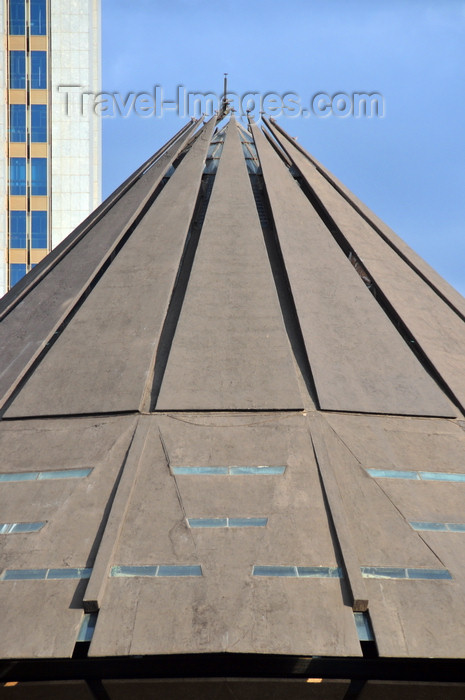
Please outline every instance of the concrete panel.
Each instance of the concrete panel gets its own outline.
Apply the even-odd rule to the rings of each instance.
[[[5,659],[20,658],[66,658],[72,655],[78,634],[83,614],[81,601],[84,588],[82,582],[73,580],[47,581],[0,581],[0,607],[2,614],[0,625],[0,656]]]
[[[174,410],[289,409],[303,406],[297,383],[290,344],[285,329],[261,228],[235,120],[231,118],[227,128],[225,142],[176,332],[173,341],[157,405],[159,410]]]
[[[162,416],[158,419],[172,466],[193,466],[226,465],[249,466],[255,464],[275,466],[285,465],[288,457],[297,453],[292,444],[292,437],[296,428],[304,424],[302,413],[272,413],[205,414],[185,413]]]
[[[427,471],[439,473],[465,473],[465,433],[457,422],[447,420],[431,419],[401,418],[382,416],[356,416],[327,414],[326,419],[359,462],[363,468],[383,468],[395,471]],[[463,503],[465,491],[465,484],[433,481],[381,478],[375,478],[378,487],[396,507],[407,521],[438,522],[465,522]],[[422,538],[424,533],[419,533]]]
[[[104,681],[104,686],[111,700],[126,700],[133,697],[142,700],[229,700],[283,700],[342,700],[349,685],[347,680],[336,680],[314,679],[310,682],[306,680],[255,679],[247,680],[240,679],[204,680],[187,680],[168,680]]]
[[[321,409],[416,415],[455,415],[454,409],[418,361],[379,306],[350,262],[334,240],[286,167],[254,124],[252,130],[259,155],[269,199],[312,371]]]
[[[343,566],[352,608],[356,612],[366,612],[368,608],[368,598],[364,582],[361,573],[360,562],[355,544],[354,535],[344,504],[337,476],[337,469],[334,465],[333,445],[334,441],[334,434],[331,428],[319,414],[312,413],[308,419],[308,423],[311,429],[311,438],[322,486],[329,508],[343,562]]]
[[[465,316],[465,298],[460,294],[423,259],[412,249],[389,227],[325,167],[309,154],[291,137],[273,121],[264,120],[278,140],[280,144],[290,156],[297,158],[297,154],[303,155],[332,185],[338,191],[350,202],[352,207],[369,221],[378,229],[381,234],[404,258],[412,268],[416,270],[454,307],[461,316]]]
[[[336,566],[337,562],[319,486],[309,438],[304,429],[282,434],[283,444],[289,438],[288,477],[268,476],[174,476],[169,467],[169,447],[163,450],[155,428],[149,436],[140,471],[114,560],[115,566],[180,565],[201,565],[203,576],[190,578],[109,578],[90,652],[92,656],[136,654],[203,653],[215,652],[344,655],[361,655],[351,607],[344,604],[343,583],[337,578],[288,578],[252,576],[253,565]],[[260,507],[269,502],[269,526],[262,528],[193,530],[187,526],[186,518],[214,515],[218,498],[224,508],[252,518]],[[250,456],[254,445],[256,462],[262,451],[253,431],[248,439]],[[218,442],[231,442],[231,434],[218,428]],[[210,462],[223,461],[225,456],[212,453]],[[244,433],[238,432],[237,439],[244,439]]]
[[[6,421],[0,422],[0,452],[1,456],[0,473],[87,467],[103,461],[117,439],[135,424],[136,416],[124,416],[110,417],[109,416],[94,418],[85,417],[71,420],[63,419],[51,419],[45,422],[40,420],[10,422]]]
[[[462,700],[465,695],[465,684],[460,683],[437,683],[431,682],[427,683],[409,682],[375,681],[367,681],[366,685],[359,696],[359,700],[438,700],[438,698],[445,700]]]
[[[465,433],[457,422],[446,420],[407,418],[400,418],[389,416],[358,416],[327,414],[326,419],[364,467],[369,468],[385,467],[389,469],[426,470],[438,472],[465,472]]]
[[[205,568],[203,577],[198,578],[112,579],[109,583],[90,651],[91,656],[112,655],[196,653],[248,653],[341,655],[354,656],[361,654],[351,610],[347,607],[341,610],[341,591],[339,581],[330,579],[287,579],[274,578],[255,580],[243,569],[218,572]]]
[[[415,532],[408,523],[408,519],[454,522],[454,517],[463,512],[462,484],[438,484],[386,479],[371,479],[349,451],[355,441],[356,448],[363,440],[365,423],[377,424],[382,435],[382,425],[396,420],[359,418],[357,439],[353,438],[356,428],[355,423],[340,416],[329,416],[328,420],[333,424],[342,424],[346,429],[342,436],[334,439],[330,452],[338,482],[341,498],[346,512],[361,565],[443,569],[450,567],[453,581],[415,580],[364,580],[368,592],[369,608],[380,656],[437,657],[446,656],[460,657],[464,649],[462,625],[453,622],[462,619],[464,605],[462,554],[456,549],[461,546],[460,535],[444,533],[444,538],[424,532]],[[375,442],[372,433],[364,452]],[[408,421],[418,430],[420,421]],[[435,425],[441,421],[422,421]],[[447,495],[441,488],[448,488]],[[417,442],[420,436],[413,434]],[[440,516],[447,512],[448,517]]]
[[[465,488],[465,483],[448,483],[406,480],[402,479],[380,479],[375,479],[379,487],[396,506],[407,521],[438,522],[465,522],[464,508]]]
[[[83,235],[80,227],[48,256],[42,265],[48,272],[34,287],[33,293],[26,296],[14,308],[18,292],[16,288],[3,300],[2,307],[13,308],[2,320],[0,328],[0,405],[42,349],[73,307],[76,301],[85,290],[104,261],[108,257],[128,226],[142,210],[144,205],[187,138],[188,134],[180,143],[176,144],[145,174],[139,173],[140,178],[112,204],[103,218],[99,220]],[[41,275],[38,265],[31,274],[34,278]]]
[[[45,682],[17,683],[16,685],[0,686],[0,700],[93,700],[94,697],[88,688],[87,684],[83,681],[66,681],[64,682]]]
[[[18,569],[83,567],[92,566],[111,494],[120,471],[134,431],[134,417],[121,417],[97,421],[86,419],[72,421],[54,420],[46,423],[24,421],[19,424],[0,423],[0,448],[2,456],[1,473],[30,472],[44,470],[93,469],[88,476],[81,478],[2,482],[0,490],[0,510],[2,522],[32,522],[45,521],[46,525],[37,533],[0,535],[0,568]]]
[[[463,370],[465,359],[465,324],[463,318],[445,303],[432,287],[419,276],[400,256],[397,251],[387,244],[373,228],[302,154],[294,148],[292,158],[299,169],[369,273],[407,327],[410,332],[463,407],[465,403],[465,374]],[[431,412],[417,411],[418,415],[431,415]],[[439,411],[436,415],[452,415]]]
[[[328,451],[331,457],[334,473],[339,489],[340,497],[350,526],[357,555],[361,566],[425,567],[430,568],[443,568],[442,564],[426,545],[419,534],[412,529],[374,479],[369,476],[335,432],[332,432],[333,437],[332,441],[327,440]],[[312,421],[310,415],[309,422],[312,433],[319,430],[319,426]]]
[[[370,615],[378,649],[380,656],[419,658],[423,657],[438,658],[462,658],[465,654],[465,599],[463,586],[455,581],[413,580],[380,580],[367,579],[370,604]]]
[[[121,470],[120,475],[109,512],[104,532],[101,539],[84,599],[84,612],[96,612],[100,607],[113,558],[121,533],[138,474],[139,467],[147,441],[147,435],[152,421],[149,416],[141,416],[137,422],[137,426],[124,463],[124,470]]]
[[[151,380],[152,364],[178,270],[198,191],[205,158],[214,124],[213,118],[207,125],[125,245],[9,408],[7,416],[44,415],[60,415],[135,410],[139,408],[147,381]]]
[[[255,564],[267,564],[276,565],[295,562],[305,566],[305,561],[327,566],[338,566],[328,523],[312,447],[304,421],[300,418],[293,421],[283,419],[277,430],[284,453],[281,462],[286,468],[284,475],[268,476],[252,475],[234,476],[202,475],[194,476],[176,475],[166,479],[159,477],[156,482],[152,461],[139,479],[131,510],[127,517],[127,530],[120,546],[119,555],[121,564],[136,564],[155,556],[163,558],[170,555],[175,536],[179,536],[178,551],[182,548],[186,557],[204,551],[211,556],[227,550],[235,561],[242,559],[250,569]],[[208,429],[215,434],[212,441],[216,446],[208,459],[200,462],[204,467],[227,463],[225,445],[248,445],[248,457],[246,467],[265,463],[261,460],[268,446],[268,429],[261,427],[225,428],[221,426]],[[186,527],[186,518],[223,517],[269,517],[266,528],[215,530],[190,529]],[[204,443],[202,432],[196,434],[194,425],[188,432],[180,422],[173,424],[169,443],[165,437],[166,419],[160,427],[171,465],[171,443],[187,445],[191,454],[196,445]],[[164,528],[171,533],[168,549],[157,549],[163,545],[159,534]],[[153,512],[153,499],[163,502],[163,511]],[[135,547],[134,542],[141,530],[147,534]],[[156,448],[148,446],[148,452],[153,455]],[[161,475],[170,474],[166,465]]]
[[[465,532],[461,533],[447,532],[435,532],[421,531],[421,535],[427,544],[438,556],[444,564],[450,571],[453,577],[461,584],[463,593],[465,595]],[[465,512],[462,510],[462,516],[459,522],[463,523],[465,520]]]

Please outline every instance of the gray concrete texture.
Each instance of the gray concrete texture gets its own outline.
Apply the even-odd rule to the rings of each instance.
[[[85,610],[99,611],[90,657],[188,653],[240,653],[362,657],[352,609],[358,599],[368,608],[380,656],[412,658],[463,658],[465,654],[465,533],[415,530],[409,522],[464,523],[465,423],[462,408],[465,329],[460,299],[360,203],[277,127],[269,125],[280,145],[274,148],[255,125],[252,129],[270,223],[262,228],[235,120],[230,119],[217,173],[203,172],[216,125],[214,120],[182,132],[147,168],[142,168],[95,219],[75,234],[3,306],[0,352],[0,514],[3,523],[46,522],[40,532],[0,535],[0,576],[10,569],[91,568],[90,580],[0,580],[0,658],[71,657]],[[348,683],[224,682],[223,686],[200,681],[189,689],[190,697],[241,697],[340,698]],[[417,357],[373,296],[289,170],[292,161],[422,348]],[[181,682],[106,682],[109,697],[185,697],[187,686]],[[112,566],[201,565],[202,577],[111,577]],[[361,577],[360,566],[449,570],[452,579],[399,580]],[[20,684],[0,691],[14,697],[86,697],[85,685],[41,686]],[[340,567],[343,577],[253,576],[253,566]],[[267,518],[266,527],[191,528],[189,518]],[[193,214],[207,178],[215,179],[192,261]],[[434,472],[457,481],[371,477],[367,469]],[[409,685],[366,685],[363,697],[416,697]],[[14,474],[91,469],[80,478],[12,479]],[[237,474],[231,467],[283,467],[283,474]],[[228,474],[178,473],[187,467],[227,469]],[[422,360],[422,354],[434,364],[434,372]]]

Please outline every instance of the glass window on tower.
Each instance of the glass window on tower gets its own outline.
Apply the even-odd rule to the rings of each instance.
[[[31,248],[46,249],[48,246],[47,223],[47,211],[33,211],[31,215]]]
[[[25,89],[26,85],[26,74],[25,51],[10,51],[10,88],[15,89]]]
[[[47,195],[47,158],[31,158],[31,195],[38,195],[40,196]]]
[[[46,35],[46,0],[30,0],[30,27],[31,35]]]
[[[20,264],[14,263],[10,265],[10,286],[12,286],[18,282],[26,273],[26,264]]]
[[[44,51],[31,51],[31,89],[47,89],[47,53]]]
[[[26,106],[19,104],[12,104],[10,107],[10,142],[25,142],[26,138]]]
[[[10,195],[26,195],[26,159],[19,157],[12,157],[10,160]]]
[[[10,211],[10,248],[26,248],[26,211]]]
[[[31,105],[31,142],[47,142],[47,105]]]
[[[25,0],[10,0],[9,9],[9,31],[10,35],[25,35]]]

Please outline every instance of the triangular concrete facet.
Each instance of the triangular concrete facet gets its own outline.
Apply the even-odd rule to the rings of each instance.
[[[290,346],[286,333],[241,145],[235,121],[231,120],[228,126],[225,142],[176,332],[174,336],[157,406],[161,410],[289,409],[303,407],[296,380]]]

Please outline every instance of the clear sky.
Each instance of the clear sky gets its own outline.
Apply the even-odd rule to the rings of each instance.
[[[279,123],[369,206],[465,296],[465,0],[106,0],[102,0],[102,90],[120,95],[120,105],[129,93],[163,91],[163,100],[175,100],[179,84],[188,92],[222,93],[223,73],[229,72],[229,89],[240,95],[251,93],[297,94],[305,108],[316,94],[380,93],[384,99],[384,116],[371,118],[348,116],[280,116]],[[129,116],[103,117],[103,153],[104,195],[108,194],[188,120],[167,109],[162,116],[152,115],[149,102],[139,104],[145,111],[133,109]]]

